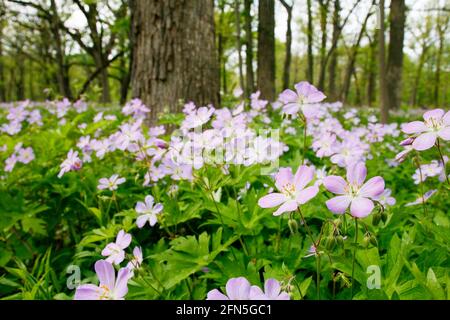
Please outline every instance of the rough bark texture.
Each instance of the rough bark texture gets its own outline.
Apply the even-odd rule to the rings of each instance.
[[[289,88],[290,84],[290,74],[292,55],[292,49],[291,51],[292,43],[292,30],[291,26],[292,16],[293,4],[291,5],[285,1],[281,0],[282,5],[284,6],[287,12],[288,16],[287,23],[286,38],[286,42],[285,57],[283,73],[283,89]]]
[[[404,40],[405,18],[406,7],[405,4],[405,0],[391,0],[390,17],[390,39],[388,49],[388,60],[386,70],[386,80],[388,100],[388,108],[390,109],[399,108],[401,103],[402,81],[403,59],[403,46]]]
[[[384,0],[380,0],[379,8],[380,8],[379,22],[380,26],[379,33],[379,66],[380,70],[379,72],[380,94],[380,107],[381,123],[388,123],[389,112],[387,100],[386,78],[385,45],[385,13],[384,15],[385,2]]]
[[[307,0],[307,11],[308,17],[307,38],[307,61],[308,59],[307,66],[307,79],[309,83],[313,83],[314,79],[314,66],[313,45],[313,26],[312,5],[311,0]]]
[[[239,81],[239,85],[242,90],[244,89],[244,85],[243,66],[242,52],[241,31],[241,21],[240,6],[240,2],[239,0],[235,0],[234,6],[235,11],[236,25],[236,47],[238,54],[238,61]]]
[[[134,41],[132,77],[133,96],[140,98],[152,109],[150,121],[154,122],[160,112],[179,112],[183,102],[192,101],[198,105],[205,105],[211,103],[217,106],[219,99],[219,78],[217,52],[215,46],[214,35],[213,0],[134,0]]]
[[[369,37],[369,44],[370,50],[369,57],[369,61],[367,81],[367,91],[366,95],[367,99],[367,105],[371,107],[375,100],[376,86],[377,64],[376,62],[378,38],[378,31],[379,30],[375,29],[373,38],[371,40]]]
[[[254,80],[253,57],[253,44],[252,23],[251,8],[252,4],[252,0],[244,0],[244,10],[245,22],[244,27],[245,31],[246,51],[246,95],[248,98],[252,92],[253,94],[254,88]]]
[[[257,78],[258,88],[261,92],[261,97],[273,101],[275,98],[275,22],[275,4],[274,0],[259,0],[259,7],[258,14],[259,18],[258,25],[258,55],[257,53],[258,63]]]

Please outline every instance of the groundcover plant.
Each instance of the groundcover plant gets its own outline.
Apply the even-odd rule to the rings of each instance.
[[[391,299],[448,299],[450,295],[449,260],[449,174],[446,170],[450,136],[450,112],[439,108],[418,114],[397,113],[389,125],[378,123],[374,110],[350,108],[339,102],[327,103],[324,94],[308,83],[301,82],[292,90],[284,90],[274,103],[261,99],[258,92],[245,100],[239,91],[218,109],[186,103],[182,114],[163,115],[156,126],[149,126],[146,118],[150,109],[136,98],[122,108],[106,107],[102,109],[81,100],[71,104],[68,100],[40,102],[27,101],[3,104],[0,110],[0,297],[4,299],[187,299],[209,300]]]

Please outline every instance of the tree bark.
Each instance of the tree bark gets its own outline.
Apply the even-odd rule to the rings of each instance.
[[[379,66],[380,70],[379,75],[380,99],[380,107],[381,123],[387,123],[389,119],[389,109],[387,99],[386,76],[386,70],[385,61],[386,57],[385,50],[385,16],[384,12],[385,8],[385,0],[380,0],[379,7],[380,12],[379,17],[379,53]]]
[[[244,26],[245,30],[246,42],[246,95],[248,98],[252,92],[253,94],[254,88],[254,80],[253,57],[253,42],[252,23],[251,8],[252,4],[252,0],[244,0],[244,8],[245,24]]]
[[[406,12],[405,0],[391,0],[390,19],[390,39],[388,47],[388,60],[386,70],[386,81],[388,100],[388,108],[391,109],[399,108],[401,103],[402,83],[403,59],[403,51],[404,35]]]
[[[145,104],[151,108],[150,122],[154,123],[161,112],[180,112],[182,103],[192,101],[198,105],[212,104],[218,107],[219,95],[219,80],[218,61],[214,38],[214,15],[213,0],[175,0],[171,1],[153,0],[135,0],[134,9],[134,41],[132,79],[133,96],[142,99]]]
[[[3,22],[4,21],[0,20],[0,101],[5,102],[6,100],[6,94],[4,69],[4,65],[3,46]]]
[[[312,5],[311,0],[307,0],[307,13],[308,17],[307,38],[307,75],[306,75],[308,82],[312,84],[314,81],[314,66],[313,45],[313,26]]]
[[[287,12],[288,16],[287,22],[286,41],[285,57],[283,73],[283,89],[286,89],[290,87],[290,74],[292,55],[292,31],[291,24],[292,18],[293,4],[289,5],[285,0],[280,0],[282,4],[285,8]]]
[[[275,4],[274,0],[259,0],[259,6],[258,15],[259,19],[258,24],[258,54],[257,52],[258,63],[257,78],[258,88],[261,92],[261,97],[273,101],[275,98],[275,25]]]
[[[430,47],[424,43],[423,44],[421,53],[419,59],[419,64],[416,71],[416,75],[414,81],[411,93],[410,103],[413,107],[417,105],[417,96],[418,90],[420,83],[423,68],[425,63],[428,50]]]
[[[234,6],[236,22],[236,47],[238,54],[238,61],[239,81],[239,85],[242,90],[244,89],[244,85],[243,64],[242,52],[241,31],[241,21],[240,4],[240,0],[235,0]]]
[[[330,61],[328,68],[328,74],[329,72],[328,81],[328,94],[331,100],[337,99],[336,84],[336,74],[338,59],[338,54],[337,50],[333,50],[333,53],[331,54]],[[340,0],[335,0],[334,3],[333,24],[332,43],[338,43],[339,38],[340,34],[339,28],[340,24],[340,11],[341,9],[340,4]]]
[[[373,39],[369,39],[369,59],[367,89],[367,104],[370,108],[375,100],[376,86],[376,71],[377,67],[376,58],[377,54],[376,49],[378,42],[378,31],[379,30],[375,29]]]
[[[319,0],[320,10],[320,21],[321,35],[320,58],[320,68],[319,73],[318,88],[323,91],[325,82],[327,59],[326,61],[327,43],[327,24],[328,10],[329,0],[325,1],[323,0]]]
[[[444,18],[439,12],[437,19],[437,24],[436,24],[439,41],[439,45],[436,60],[435,82],[434,87],[434,91],[433,98],[435,107],[440,105],[440,95],[441,77],[441,73],[442,57],[444,53],[445,40],[445,36],[449,23],[449,16],[446,14]],[[444,21],[440,20],[443,19]]]

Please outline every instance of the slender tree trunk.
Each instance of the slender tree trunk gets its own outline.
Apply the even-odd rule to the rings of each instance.
[[[218,47],[218,55],[219,61],[220,71],[222,86],[222,90],[223,94],[227,94],[227,86],[226,65],[226,60],[224,56],[224,46],[223,44],[224,40],[223,30],[224,24],[223,20],[225,12],[225,2],[224,0],[220,0],[219,3],[219,7],[220,11],[219,14]]]
[[[259,0],[259,6],[258,15],[259,19],[258,24],[258,55],[257,53],[258,63],[257,78],[258,88],[261,92],[261,97],[273,101],[275,98],[275,24],[275,4],[274,0]]]
[[[238,61],[239,81],[239,85],[242,90],[244,89],[244,85],[243,64],[242,52],[241,33],[241,21],[240,4],[240,0],[235,0],[234,7],[235,11],[236,25],[236,47],[238,54]]]
[[[285,0],[281,0],[282,5],[284,6],[287,12],[288,16],[287,22],[286,41],[286,46],[284,66],[283,75],[283,89],[289,88],[290,84],[290,74],[292,55],[292,31],[291,24],[292,18],[293,4],[289,5]]]
[[[328,7],[329,1],[319,0],[320,8],[320,21],[321,35],[320,58],[320,68],[319,75],[318,88],[323,91],[324,89],[326,73],[326,68],[327,62],[326,58],[327,48],[327,27]]]
[[[377,73],[376,72],[377,67],[376,58],[377,54],[376,49],[378,41],[377,42],[378,36],[378,31],[379,30],[375,29],[373,39],[369,39],[369,45],[370,49],[369,56],[369,64],[367,88],[367,104],[370,108],[375,100],[376,84],[376,77]]]
[[[448,27],[450,17],[447,15],[443,18],[440,11],[437,20],[437,31],[439,39],[439,46],[436,59],[436,65],[435,78],[434,91],[433,98],[435,107],[440,105],[440,95],[441,79],[442,57],[444,53],[445,41],[445,33]],[[444,19],[444,21],[440,20]]]
[[[336,73],[338,61],[338,51],[334,49],[332,55],[331,53],[330,62],[328,68],[328,74],[329,72],[328,81],[328,94],[331,100],[337,99],[336,84],[336,77],[337,77]],[[332,43],[338,43],[340,33],[339,29],[340,23],[340,11],[341,9],[340,4],[340,0],[335,0],[334,3],[333,26]]]
[[[313,45],[313,26],[312,5],[311,0],[307,0],[307,13],[308,17],[307,38],[307,72],[306,76],[309,83],[313,83],[314,81],[314,66]]]
[[[388,49],[388,60],[386,70],[386,81],[388,100],[388,108],[391,109],[399,108],[401,103],[402,83],[403,61],[403,51],[404,35],[406,12],[405,0],[391,0],[390,21],[390,39]]]
[[[3,22],[4,21],[0,20],[0,101],[4,102],[5,100],[6,102],[6,96],[5,77],[3,49]]]
[[[357,40],[351,49],[349,59],[345,73],[343,86],[341,92],[341,98],[343,102],[347,101],[348,94],[349,92],[352,74],[354,73],[355,65],[359,47],[364,33],[366,28],[367,22],[372,13],[369,12],[366,17],[361,27],[361,29],[358,35]]]
[[[19,53],[17,55],[18,59],[19,58],[16,65],[16,69],[18,74],[18,76],[16,84],[16,97],[18,101],[22,101],[25,100],[25,60],[23,54]]]
[[[245,30],[246,42],[246,95],[248,98],[252,92],[253,94],[254,88],[254,80],[253,57],[253,42],[252,23],[251,8],[252,4],[252,0],[244,0],[244,8],[245,24],[244,26]]]
[[[379,75],[380,99],[380,107],[381,123],[387,123],[389,119],[389,112],[387,99],[386,76],[386,70],[385,61],[386,57],[385,48],[385,13],[384,15],[385,7],[385,0],[380,0],[379,5],[380,14],[379,15],[379,51],[379,66],[380,70]]]
[[[423,68],[426,60],[426,56],[429,48],[424,42],[422,49],[421,54],[419,58],[419,63],[416,71],[416,75],[414,81],[411,93],[410,103],[413,107],[417,105],[417,97],[418,89],[420,84]]]
[[[211,103],[218,107],[220,83],[219,79],[217,51],[214,39],[214,0],[178,0],[168,1],[146,0],[135,0],[134,15],[134,47],[132,77],[133,96],[142,99],[145,104],[151,108],[150,122],[156,122],[158,115],[164,112],[180,112],[183,103],[191,101],[200,106]]]

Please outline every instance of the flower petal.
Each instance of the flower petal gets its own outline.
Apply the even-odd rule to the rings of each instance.
[[[115,284],[114,293],[116,299],[120,299],[124,297],[128,292],[128,285],[127,287],[129,277],[130,275],[130,270],[127,268],[121,268],[118,272],[117,279]]]
[[[205,300],[229,300],[229,299],[226,295],[222,294],[219,290],[215,289],[210,291],[209,291],[207,295],[207,299]]]
[[[100,260],[95,263],[95,270],[100,283],[100,285],[104,285],[105,286],[111,290],[114,288],[115,282],[115,272],[114,268],[111,263],[108,262],[104,260]]]
[[[127,233],[123,230],[120,230],[118,236],[117,234],[116,244],[122,249],[124,249],[128,247],[131,242],[132,238],[131,234]]]
[[[138,227],[139,228],[143,228],[143,227],[148,220],[149,220],[150,216],[149,214],[144,214],[146,215],[141,215],[137,217],[136,224]]]
[[[376,197],[382,194],[384,190],[385,184],[384,180],[381,176],[377,176],[368,180],[362,187],[359,191],[358,195],[362,197]]]
[[[74,298],[74,300],[100,300],[100,298],[102,291],[99,287],[91,284],[84,284],[86,285],[81,285],[77,287]]]
[[[238,277],[240,278],[235,278],[229,279],[226,285],[226,291],[228,296],[230,300],[248,300],[249,298],[251,285],[247,279],[243,277]]]
[[[338,176],[329,176],[324,179],[323,183],[326,189],[331,192],[336,194],[340,194],[341,195],[346,193],[345,190],[347,183],[342,177]]]
[[[149,195],[145,197],[145,204],[146,204],[148,208],[152,208],[154,203],[154,199],[153,196]]]
[[[327,201],[326,204],[327,208],[332,212],[336,214],[341,214],[345,213],[346,210],[350,204],[351,200],[352,199],[348,196],[337,196]]]
[[[319,188],[316,186],[310,186],[299,192],[298,193],[296,197],[296,201],[300,204],[304,204],[316,196],[319,191]]]
[[[299,98],[297,94],[297,93],[292,90],[288,89],[285,89],[279,96],[279,100],[285,104],[291,102],[297,102],[298,98]]]
[[[295,200],[291,200],[286,202],[277,209],[273,214],[274,216],[278,216],[286,212],[290,212],[295,211],[298,207],[298,205],[296,201]]]
[[[434,132],[430,132],[419,135],[412,144],[412,147],[416,150],[421,151],[429,149],[433,147],[435,143],[437,138],[437,134]]]
[[[372,211],[374,207],[373,203],[370,199],[362,197],[358,197],[354,199],[353,199],[351,203],[350,210],[351,215],[358,218],[363,218],[369,215]]]
[[[309,167],[305,165],[301,165],[298,169],[294,177],[293,181],[296,188],[296,190],[300,190],[304,189],[307,184],[313,180],[315,171],[313,167]]]
[[[265,208],[270,208],[275,207],[285,202],[287,199],[285,195],[280,193],[271,193],[259,199],[258,204],[260,207]]]
[[[447,127],[446,127],[442,129],[438,132],[438,136],[444,140],[446,141],[450,140],[450,126],[449,126]]]
[[[302,110],[304,115],[307,119],[315,118],[319,111],[319,110],[317,105],[311,104],[306,104],[302,106]]]
[[[275,299],[280,294],[281,288],[279,283],[276,279],[270,278],[272,279],[268,279],[265,283],[264,288],[265,295],[270,299]]]
[[[283,186],[284,186],[288,183],[292,183],[293,179],[292,169],[290,168],[280,168],[280,169],[276,175],[275,178],[276,182],[275,183],[278,190],[282,190]]]
[[[351,165],[347,168],[347,179],[350,184],[357,186],[361,186],[364,182],[365,178],[366,180],[367,170],[365,164],[362,162],[358,162]]]
[[[428,129],[424,123],[425,122],[419,121],[412,121],[414,122],[407,123],[402,126],[402,131],[407,134],[411,134],[420,133],[428,130]]]
[[[444,115],[444,110],[440,109],[433,109],[435,110],[431,110],[424,113],[423,117],[425,120],[429,120],[431,118],[437,119],[441,119]]]

